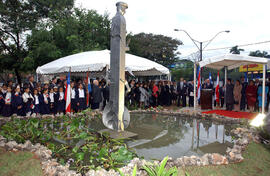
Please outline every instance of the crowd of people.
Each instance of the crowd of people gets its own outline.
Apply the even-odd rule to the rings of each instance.
[[[16,114],[19,116],[34,116],[46,114],[59,115],[65,114],[66,108],[65,92],[66,88],[66,80],[62,80],[54,78],[48,83],[43,83],[43,84],[34,82],[34,77],[30,76],[27,82],[23,86],[17,85],[10,81],[0,87],[0,114],[7,117]],[[194,81],[187,81],[182,78],[181,77],[179,82],[173,82],[168,80],[137,82],[135,80],[131,80],[126,88],[125,95],[125,101],[126,105],[133,106],[140,108],[145,108],[161,106],[172,106],[170,105],[185,107],[187,106],[192,107],[194,104]],[[226,91],[224,86],[219,87],[219,102],[214,101],[214,106],[224,107],[224,99],[226,99],[226,110],[243,111],[247,109],[252,112],[256,110],[259,111],[262,106],[262,84],[258,79],[249,81],[249,83],[245,82],[244,78],[241,78],[241,81],[237,80],[235,82],[230,79],[227,80]],[[104,109],[104,108],[109,100],[110,92],[110,82],[105,82],[107,80],[98,78],[90,81],[92,85],[88,86],[88,79],[71,82],[71,109],[72,113],[81,112],[87,108],[98,109]],[[206,79],[202,85],[202,89],[213,89],[213,94],[212,98],[215,99],[215,88],[209,79]],[[266,89],[266,108],[269,104],[269,88],[270,84],[267,84]]]

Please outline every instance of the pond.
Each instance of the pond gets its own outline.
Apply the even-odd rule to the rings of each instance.
[[[201,156],[206,153],[216,153],[225,154],[227,147],[232,147],[233,137],[230,136],[230,131],[236,126],[231,124],[224,124],[213,122],[206,120],[182,116],[178,117],[168,116],[153,114],[131,114],[131,121],[129,127],[125,130],[138,134],[138,136],[132,139],[127,141],[127,145],[135,150],[138,156],[143,157],[146,159],[162,159],[167,155],[173,158],[178,158],[178,157],[195,155],[196,156]],[[101,130],[107,128],[102,124],[101,120],[96,120],[87,125],[96,130]]]

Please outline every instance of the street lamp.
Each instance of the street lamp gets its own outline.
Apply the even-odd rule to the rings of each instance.
[[[228,33],[231,31],[227,30],[221,31],[217,33],[214,37],[207,41],[203,41],[201,42],[192,38],[187,31],[186,31],[182,29],[174,29],[174,31],[181,31],[187,34],[187,35],[192,41],[198,49],[200,53],[200,60],[198,61],[202,61],[202,52],[215,38],[220,34],[224,32]],[[207,43],[206,44],[203,48],[203,43]],[[199,45],[197,44],[198,42],[199,44]]]

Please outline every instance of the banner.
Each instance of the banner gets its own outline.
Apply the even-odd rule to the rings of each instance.
[[[247,65],[241,66],[239,68],[239,72],[248,72],[246,71],[250,72],[257,71],[262,71],[263,69],[263,65],[261,64],[249,64],[251,65]]]

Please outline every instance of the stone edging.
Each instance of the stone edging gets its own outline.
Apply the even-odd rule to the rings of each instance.
[[[231,163],[237,163],[243,161],[242,153],[251,141],[259,141],[259,139],[255,132],[251,129],[241,128],[236,129],[231,131],[239,138],[235,141],[233,148],[228,147],[226,151],[226,155],[221,155],[216,153],[210,154],[206,154],[201,157],[193,156],[188,157],[186,156],[175,159],[169,158],[166,167],[175,167],[196,166],[219,165],[225,165]],[[42,167],[44,174],[49,176],[53,175],[62,176],[81,176],[81,174],[69,169],[69,163],[63,166],[57,162],[57,160],[52,158],[52,153],[49,149],[42,145],[38,143],[34,145],[29,141],[27,141],[23,144],[18,144],[14,141],[7,141],[4,137],[0,136],[0,147],[4,148],[8,151],[27,151],[31,152],[35,154],[40,158]],[[214,121],[220,122],[239,123],[243,123],[243,119],[235,119],[214,115],[203,114],[199,111],[196,111],[188,109],[182,109],[178,111],[171,111],[165,110],[161,111],[155,110],[138,110],[130,111],[130,113],[143,113],[152,114],[171,115],[178,116],[185,115],[194,116],[199,119],[210,119]],[[126,175],[131,175],[135,164],[138,168],[137,175],[143,175],[141,176],[147,175],[145,171],[141,170],[142,166],[146,164],[160,164],[160,161],[155,161],[151,162],[137,158],[133,158],[128,165],[123,167],[118,170],[122,171]],[[107,171],[102,169],[95,171],[96,170],[91,170],[84,175],[88,176],[119,176],[120,174],[114,170]],[[27,119],[32,117],[14,117],[16,118]],[[8,121],[12,118],[6,119],[5,117],[4,121]],[[85,115],[92,115],[90,112]],[[96,113],[102,113],[101,111]],[[78,116],[83,114],[77,114]],[[51,116],[47,116],[51,118]]]
[[[225,165],[231,163],[237,163],[243,161],[242,153],[250,142],[254,141],[258,141],[258,136],[254,133],[252,129],[240,128],[231,131],[239,138],[235,142],[233,148],[227,148],[226,155],[221,155],[216,153],[210,154],[206,154],[201,157],[193,156],[188,157],[186,156],[175,159],[169,158],[166,167],[175,167],[196,166],[219,165]],[[4,148],[8,151],[28,151],[33,153],[40,158],[42,167],[44,174],[49,176],[53,175],[58,176],[81,176],[81,174],[69,169],[69,163],[63,166],[58,163],[57,160],[52,158],[52,153],[49,149],[42,145],[38,143],[34,145],[28,140],[23,144],[18,144],[14,141],[7,141],[4,137],[0,136],[0,147]],[[145,160],[141,160],[138,158],[134,158],[128,165],[123,167],[119,169],[125,174],[131,175],[135,164],[139,168],[136,175],[146,175],[145,171],[141,170],[142,166],[146,164],[160,164],[160,161],[155,161],[152,163]],[[119,176],[120,174],[113,170],[107,171],[103,169],[96,171],[91,169],[85,176]]]

